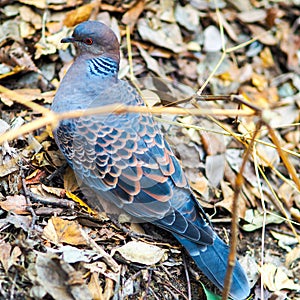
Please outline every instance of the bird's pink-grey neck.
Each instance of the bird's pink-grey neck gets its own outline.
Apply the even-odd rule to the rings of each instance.
[[[120,55],[119,48],[119,42],[114,32],[104,24],[96,21],[87,21],[77,26],[73,32],[72,37],[68,37],[61,40],[62,43],[71,43],[75,45],[77,56],[76,54],[77,59],[85,60],[88,65],[88,70],[91,76],[117,76],[119,68]]]

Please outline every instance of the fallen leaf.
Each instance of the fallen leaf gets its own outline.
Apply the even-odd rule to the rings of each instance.
[[[206,158],[205,168],[205,172],[206,176],[210,183],[213,187],[217,187],[220,183],[224,176],[225,164],[225,157],[224,153],[219,155],[208,155]]]
[[[74,194],[72,192],[68,191],[66,191],[66,196],[71,199],[77,203],[87,211],[88,213],[93,214],[98,214],[92,210],[87,204]]]
[[[71,266],[66,263],[63,263],[57,256],[52,254],[48,254],[38,253],[35,266],[36,272],[36,279],[43,288],[56,300],[78,300],[82,299],[89,300],[93,300],[86,286],[83,282],[82,278],[83,274],[79,275],[82,281],[78,280],[72,284],[72,275],[74,272],[65,270],[63,264],[70,267],[66,269],[74,270]]]
[[[161,47],[166,48],[176,53],[183,52],[185,48],[180,30],[177,24],[172,24],[162,23],[160,27],[156,29],[152,28],[148,22],[143,18],[138,20],[137,26],[138,30],[144,41],[148,41],[152,43]]]
[[[19,170],[18,161],[16,158],[9,157],[11,158],[7,159],[0,164],[0,178],[3,177],[4,177],[18,170]]]
[[[204,34],[204,50],[208,52],[216,52],[221,50],[222,48],[222,40],[221,35],[219,29],[215,26],[211,25],[207,27],[206,27],[203,34]]]
[[[100,254],[93,250],[81,249],[71,246],[67,245],[66,246],[62,246],[59,248],[59,252],[61,252],[61,255],[64,261],[68,263],[85,262],[90,262],[97,259],[101,258]]]
[[[300,259],[300,246],[298,245],[293,249],[286,255],[286,259],[285,264],[288,268],[295,262]]]
[[[164,70],[160,68],[158,62],[152,57],[139,45],[137,45],[138,48],[141,54],[141,55],[145,61],[147,65],[147,68],[152,71],[156,74],[161,77],[164,77],[165,75],[163,71]]]
[[[260,270],[262,280],[264,285],[271,291],[279,291],[284,289],[293,290],[298,290],[300,289],[300,285],[296,283],[293,282],[293,280],[289,279],[287,275],[284,273],[283,269],[272,264],[268,263],[263,265]]]
[[[73,171],[70,167],[68,167],[64,174],[63,178],[64,182],[64,189],[71,192],[75,192],[79,187],[77,182],[76,177]]]
[[[38,0],[40,1],[32,0],[19,0],[19,2],[29,5],[31,5],[37,8],[42,9],[46,9],[48,4],[46,0]]]
[[[266,30],[262,27],[257,25],[249,24],[248,26],[249,28],[252,32],[255,38],[256,38],[262,43],[269,46],[273,46],[277,44],[278,43],[278,39],[273,35],[271,31],[268,31]]]
[[[55,195],[58,197],[63,197],[67,194],[66,193],[65,189],[55,187],[47,186],[43,184],[41,186],[43,190],[50,194]]]
[[[271,223],[280,224],[285,221],[284,220],[278,216],[272,214],[267,214],[265,222],[265,224],[262,222],[264,222],[264,218],[263,214],[258,212],[257,210],[249,209],[246,212],[244,219],[248,223],[243,225],[242,224],[242,229],[246,231],[252,231],[256,230],[260,228],[264,225],[273,224]]]
[[[267,14],[265,9],[252,9],[254,10],[249,10],[238,13],[237,16],[242,22],[248,23],[252,23],[262,21],[266,19]]]
[[[70,27],[72,27],[80,23],[88,20],[91,14],[93,9],[96,5],[97,2],[93,2],[82,6],[79,6],[77,9],[67,12],[65,18],[63,22],[65,26]]]
[[[175,22],[174,13],[174,1],[172,0],[160,0],[159,5],[159,9],[158,14],[160,18],[160,20],[165,21],[170,23],[174,23]]]
[[[143,242],[137,241],[132,241],[125,244],[125,245],[114,250],[115,252],[119,252],[126,260],[147,265],[153,265],[159,262],[164,256],[166,251],[156,246],[148,244]]]
[[[200,14],[198,10],[195,9],[192,5],[188,4],[184,6],[182,6],[179,4],[177,4],[175,10],[175,17],[177,22],[182,26],[191,31],[195,31],[199,30],[199,18]]]
[[[22,195],[14,195],[12,196],[8,196],[6,197],[6,201],[0,201],[0,206],[3,210],[11,212],[14,212],[15,214],[22,215],[26,215],[31,213],[26,209],[28,208],[28,204],[25,197]]]
[[[144,10],[145,2],[144,0],[140,0],[142,1],[137,1],[123,16],[121,21],[125,24],[129,26],[130,26],[131,31],[131,33],[140,15],[143,11]]]
[[[278,244],[280,247],[288,252],[292,251],[290,246],[295,245],[299,242],[298,241],[296,237],[289,235],[277,232],[273,230],[270,231],[270,232],[275,239],[278,240]]]
[[[32,10],[30,7],[26,6],[21,6],[19,12],[20,10],[20,15],[23,21],[25,21],[33,25],[35,30],[38,30],[42,28],[42,16]],[[22,26],[21,24],[20,29]]]
[[[11,267],[17,262],[18,258],[22,253],[19,247],[17,246],[16,245],[13,249],[10,243],[0,243],[0,261],[6,273],[9,271],[10,267]]]
[[[57,245],[58,244],[65,243],[73,245],[86,245],[86,239],[82,236],[80,231],[81,227],[77,222],[65,220],[57,217],[53,217],[48,220],[48,224],[46,226],[43,231],[43,237]]]
[[[232,188],[230,188],[228,184],[222,180],[221,182],[221,186],[223,197],[224,199],[220,201],[215,204],[216,207],[220,207],[224,208],[228,211],[232,213],[232,208],[234,197],[234,192]],[[242,194],[241,194],[238,199],[238,217],[243,219],[245,218],[246,208],[246,202]]]

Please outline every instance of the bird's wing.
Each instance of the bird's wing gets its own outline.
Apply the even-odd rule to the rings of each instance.
[[[61,149],[77,175],[81,180],[108,201],[112,201],[116,205],[135,217],[152,222],[170,231],[184,236],[197,243],[206,245],[213,243],[213,235],[211,229],[197,212],[195,201],[191,193],[185,176],[179,163],[152,117],[147,114],[127,114],[117,115],[111,114],[107,116],[93,116],[83,117],[77,120],[63,121],[58,128],[55,133]]]

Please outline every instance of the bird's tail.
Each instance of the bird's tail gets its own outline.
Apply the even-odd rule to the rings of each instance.
[[[173,234],[185,248],[191,256],[199,268],[208,278],[211,281],[221,290],[223,290],[225,276],[227,268],[227,262],[228,258],[229,250],[228,246],[216,235],[215,239],[213,244],[208,246],[204,246],[194,243],[187,239],[181,236]],[[246,275],[242,267],[237,260],[233,271],[232,282],[230,292],[230,297],[235,300],[241,300],[245,299],[249,295],[250,291],[249,283]]]

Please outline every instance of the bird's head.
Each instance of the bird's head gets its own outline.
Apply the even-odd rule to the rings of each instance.
[[[77,56],[83,55],[89,58],[97,57],[102,56],[106,56],[116,60],[118,62],[120,58],[119,47],[119,43],[117,38],[114,32],[106,25],[100,22],[96,21],[87,21],[80,24],[75,28],[73,33],[71,37],[64,38],[60,41],[63,43],[73,43],[77,50]]]

